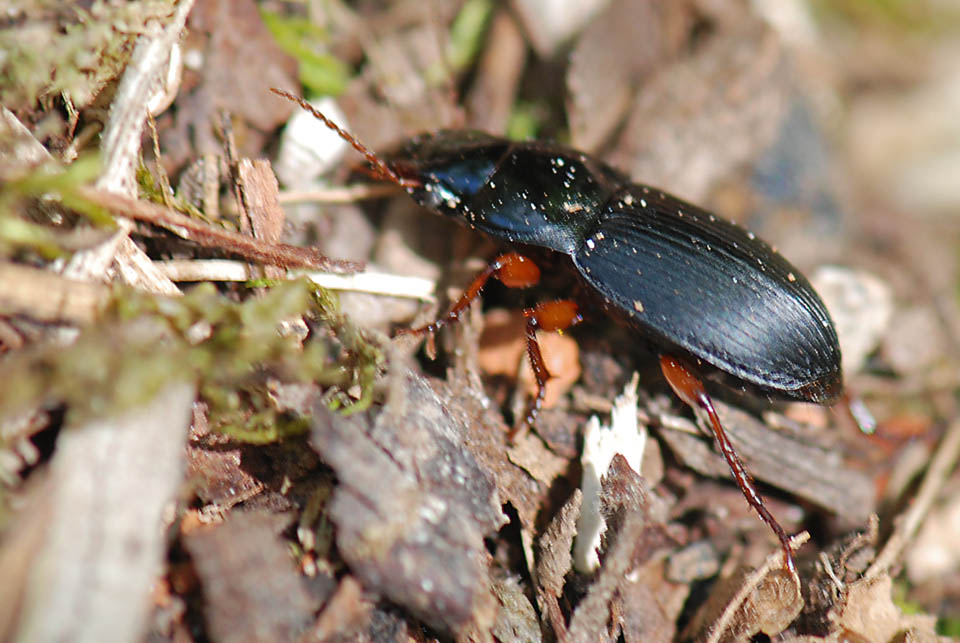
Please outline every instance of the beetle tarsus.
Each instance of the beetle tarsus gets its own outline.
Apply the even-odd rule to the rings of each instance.
[[[675,358],[665,355],[660,358],[661,368],[670,386],[682,401],[694,408],[700,408],[707,414],[717,443],[732,473],[737,484],[748,503],[774,532],[779,540],[783,549],[786,567],[791,574],[796,575],[796,568],[789,539],[786,533],[766,507],[754,483],[752,476],[748,473],[721,424],[714,406],[701,381],[685,366]]]
[[[527,356],[537,384],[537,393],[529,403],[524,422],[525,426],[532,427],[542,407],[546,392],[546,383],[552,376],[546,366],[537,338],[538,320],[534,309],[528,309],[523,311],[526,318],[526,336]],[[511,439],[519,428],[519,427],[510,432]]]

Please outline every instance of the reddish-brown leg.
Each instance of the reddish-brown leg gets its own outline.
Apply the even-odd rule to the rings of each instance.
[[[541,272],[533,261],[519,253],[511,252],[499,256],[480,273],[474,279],[446,314],[429,324],[416,328],[399,330],[398,334],[431,335],[447,324],[458,321],[460,317],[480,294],[489,278],[498,278],[505,286],[513,288],[525,288],[538,284]],[[527,352],[536,380],[538,389],[525,420],[526,424],[532,424],[543,403],[546,382],[551,376],[545,364],[536,335],[537,330],[560,332],[582,320],[577,306],[572,300],[560,300],[541,304],[522,312],[527,320],[526,329]]]
[[[519,253],[511,252],[499,256],[490,263],[485,270],[478,274],[447,313],[430,324],[410,329],[401,329],[397,334],[412,334],[420,336],[434,333],[447,324],[458,321],[461,315],[480,294],[487,281],[492,277],[499,279],[505,285],[512,288],[526,288],[539,283],[540,273],[539,269],[533,261]]]
[[[739,487],[749,504],[759,515],[762,520],[774,531],[781,543],[785,557],[786,566],[791,574],[796,575],[796,570],[789,539],[784,530],[765,506],[752,478],[745,468],[723,429],[712,402],[701,381],[685,366],[678,360],[669,356],[660,356],[661,370],[671,387],[681,400],[692,407],[703,409],[709,418],[717,443]]]
[[[546,382],[552,377],[545,364],[536,335],[537,330],[560,332],[582,321],[577,304],[571,300],[558,300],[549,302],[544,302],[523,311],[524,316],[527,320],[526,329],[527,353],[537,384],[537,394],[531,402],[525,421],[525,425],[532,426],[542,406],[546,391]],[[516,432],[518,425],[511,434]]]

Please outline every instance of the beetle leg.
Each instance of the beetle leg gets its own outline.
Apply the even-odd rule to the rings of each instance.
[[[681,400],[690,406],[704,410],[709,418],[716,440],[738,486],[749,504],[759,515],[762,520],[773,530],[780,541],[783,549],[787,568],[791,574],[796,575],[796,569],[789,540],[784,530],[765,506],[752,478],[745,468],[722,426],[713,404],[702,383],[692,372],[677,359],[663,354],[660,358],[661,370],[671,387]]]
[[[543,302],[532,308],[523,309],[523,314],[526,319],[526,337],[528,358],[537,383],[537,394],[531,402],[524,423],[514,428],[508,436],[512,437],[523,425],[532,426],[542,406],[546,391],[546,383],[552,376],[546,366],[536,335],[537,330],[560,332],[582,321],[577,304],[571,300],[558,300],[549,302]]]
[[[492,277],[499,279],[505,285],[512,288],[523,288],[532,286],[539,282],[540,270],[532,260],[516,252],[510,252],[499,256],[490,263],[482,272],[478,274],[464,291],[456,303],[449,309],[447,313],[431,323],[420,327],[409,329],[401,329],[397,334],[431,335],[447,324],[458,321],[463,313],[480,294],[487,281]]]
[[[432,335],[445,325],[456,322],[478,296],[490,278],[496,278],[509,288],[525,288],[538,284],[540,277],[540,270],[532,260],[516,252],[510,252],[499,256],[477,275],[446,314],[429,324],[420,327],[400,330],[397,334]],[[527,353],[537,384],[537,393],[531,404],[525,420],[525,425],[532,425],[543,403],[546,383],[551,377],[542,355],[536,335],[537,330],[561,332],[582,320],[577,304],[571,300],[559,300],[539,304],[533,308],[526,309],[522,312],[527,320],[526,330]],[[510,434],[510,438],[516,433],[515,429]]]

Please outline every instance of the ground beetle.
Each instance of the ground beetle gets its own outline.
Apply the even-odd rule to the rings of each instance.
[[[782,544],[788,569],[796,573],[787,534],[768,511],[722,427],[711,400],[697,374],[721,373],[728,385],[777,398],[823,403],[833,402],[842,394],[841,356],[836,332],[827,310],[805,277],[773,248],[743,228],[655,188],[633,183],[627,176],[595,158],[563,146],[536,142],[519,143],[474,131],[446,130],[411,138],[389,154],[379,158],[305,102],[283,91],[274,90],[312,112],[363,154],[377,177],[400,185],[424,208],[453,218],[510,245],[512,250],[496,258],[469,286],[447,314],[431,324],[407,332],[425,335],[458,318],[492,276],[511,287],[528,287],[539,282],[539,267],[523,253],[550,251],[566,259],[587,289],[599,298],[608,313],[619,317],[650,341],[660,353],[660,367],[673,390],[686,404],[705,411],[721,450],[749,504],[774,531]],[[528,355],[540,388],[527,420],[532,422],[542,402],[548,374],[536,338],[536,330],[562,330],[581,320],[577,303],[561,299],[526,310]]]

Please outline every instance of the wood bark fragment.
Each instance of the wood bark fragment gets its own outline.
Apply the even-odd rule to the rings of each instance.
[[[165,387],[146,404],[117,415],[62,430],[51,466],[50,518],[42,544],[32,562],[16,641],[39,643],[60,641],[103,642],[138,640],[146,630],[151,587],[166,554],[167,544],[162,526],[168,503],[175,499],[183,474],[183,452],[195,394],[194,384],[178,382]]]
[[[562,595],[566,575],[573,569],[572,546],[576,530],[577,517],[581,511],[582,493],[578,487],[550,523],[539,542],[536,573],[538,588],[538,600],[541,609],[557,637],[561,638],[566,632],[566,625],[559,601]]]
[[[24,315],[38,321],[83,324],[92,322],[109,299],[110,288],[100,283],[73,280],[49,271],[11,263],[0,263],[0,316]]]
[[[118,88],[104,132],[102,147],[104,170],[97,182],[97,189],[135,198],[137,192],[136,173],[142,132],[151,107],[164,103],[157,98],[176,92],[176,88],[167,87],[164,81],[168,76],[164,72],[171,63],[173,49],[177,46],[194,0],[180,0],[168,25],[152,25],[152,30],[141,36]],[[77,252],[64,268],[63,275],[74,279],[108,281],[108,269],[116,262],[119,276],[128,284],[157,294],[178,295],[180,290],[153,266],[149,258],[128,236],[132,224],[122,221],[120,230],[110,239],[92,250]]]
[[[723,403],[715,402],[721,420],[749,472],[756,479],[777,487],[836,513],[855,523],[863,523],[875,509],[874,485],[868,473],[851,468],[839,451],[817,445],[798,436],[772,430],[753,416]],[[722,478],[730,478],[729,468],[710,440],[678,431],[664,430],[659,433],[680,461],[702,474]]]
[[[279,242],[282,234],[285,220],[285,214],[278,200],[279,185],[269,162],[264,160],[240,159],[237,164],[237,177],[245,211],[249,217],[253,235],[256,239],[274,244]],[[263,271],[268,278],[276,279],[283,277],[283,270],[275,266],[266,266]]]
[[[279,535],[291,518],[286,516],[264,512],[233,512],[224,523],[192,530],[184,536],[184,545],[190,553],[199,576],[205,605],[205,618],[212,640],[228,643],[270,643],[295,640],[308,627],[318,603],[309,594],[289,554],[287,545]]]
[[[623,456],[617,454],[613,459],[603,482],[603,491],[601,497],[608,526],[603,538],[602,563],[595,581],[584,598],[577,606],[571,618],[566,640],[571,643],[615,640],[622,627],[622,612],[619,618],[612,606],[622,584],[629,582],[628,575],[658,549],[668,544],[663,525],[657,522],[650,511],[649,492],[643,479],[630,468]],[[642,627],[634,623],[635,628]]]
[[[480,640],[488,637],[496,612],[487,569],[489,561],[483,538],[497,530],[505,520],[492,478],[463,446],[467,428],[450,417],[440,399],[421,377],[403,372],[389,402],[379,413],[344,417],[331,413],[323,403],[315,406],[310,443],[337,474],[339,484],[334,494],[329,516],[337,527],[337,549],[366,588],[402,605],[433,626],[460,636],[483,633]]]

